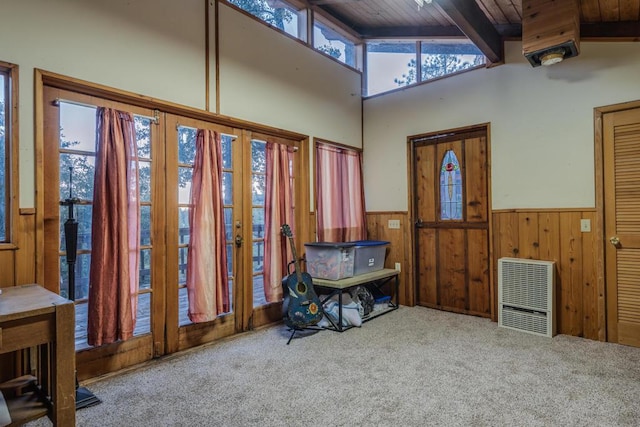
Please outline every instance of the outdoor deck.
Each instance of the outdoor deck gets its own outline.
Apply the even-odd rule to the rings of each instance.
[[[77,303],[75,309],[76,318],[75,337],[75,345],[76,351],[86,349],[91,347],[87,344],[87,317],[88,303]],[[138,336],[150,333],[151,309],[150,311],[151,293],[140,294],[138,305],[138,313],[134,335]],[[181,288],[179,292],[179,325],[183,326],[191,323],[187,315],[188,311],[187,288]],[[254,307],[266,304],[266,302],[261,284],[261,279],[257,279],[254,288]],[[233,300],[231,302],[233,307]]]

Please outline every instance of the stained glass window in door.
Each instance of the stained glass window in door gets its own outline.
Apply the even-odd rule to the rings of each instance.
[[[440,220],[462,220],[462,203],[463,199],[462,188],[462,178],[460,165],[458,159],[453,150],[447,150],[443,157],[440,173]]]

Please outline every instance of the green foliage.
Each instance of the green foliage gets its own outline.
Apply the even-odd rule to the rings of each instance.
[[[284,8],[272,7],[270,6],[270,2],[266,0],[230,0],[228,1],[251,14],[268,23],[284,31],[284,24],[291,21],[293,17],[292,13],[288,10]]]
[[[482,55],[475,55],[471,62],[462,60],[460,56],[448,54],[429,54],[427,55],[422,55],[423,61],[421,69],[421,77],[419,81],[423,81],[443,76],[462,70],[481,64],[484,59]],[[417,67],[415,59],[411,59],[408,65],[409,69],[407,73],[403,74],[401,78],[395,78],[394,81],[398,86],[404,86],[418,82],[417,78]]]
[[[338,59],[340,59],[341,55],[342,55],[339,49],[331,46],[332,45],[324,45],[316,48],[317,50],[327,54],[332,57]]]

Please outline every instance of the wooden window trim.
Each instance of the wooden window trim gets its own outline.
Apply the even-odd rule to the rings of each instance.
[[[9,95],[8,93],[9,104],[7,109],[9,125],[8,123],[9,131],[5,135],[5,142],[9,147],[8,152],[10,159],[7,174],[9,181],[7,188],[9,193],[8,202],[9,206],[6,212],[9,217],[7,231],[8,239],[4,242],[0,242],[0,250],[18,250],[18,245],[16,244],[17,232],[18,205],[19,183],[19,151],[18,147],[19,131],[18,106],[19,93],[18,74],[19,66],[16,64],[0,61],[0,69],[9,77]]]

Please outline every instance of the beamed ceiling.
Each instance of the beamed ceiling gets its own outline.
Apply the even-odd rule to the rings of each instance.
[[[421,7],[416,0],[307,0],[308,3],[334,18],[347,28],[363,38],[415,38],[468,37],[493,63],[502,61],[502,44],[504,40],[520,39],[522,35],[522,19],[523,15],[522,0],[434,0],[429,4],[425,2]],[[580,39],[585,40],[605,39],[640,41],[640,0],[578,0],[580,20]],[[548,0],[549,7],[553,7],[554,1]]]

